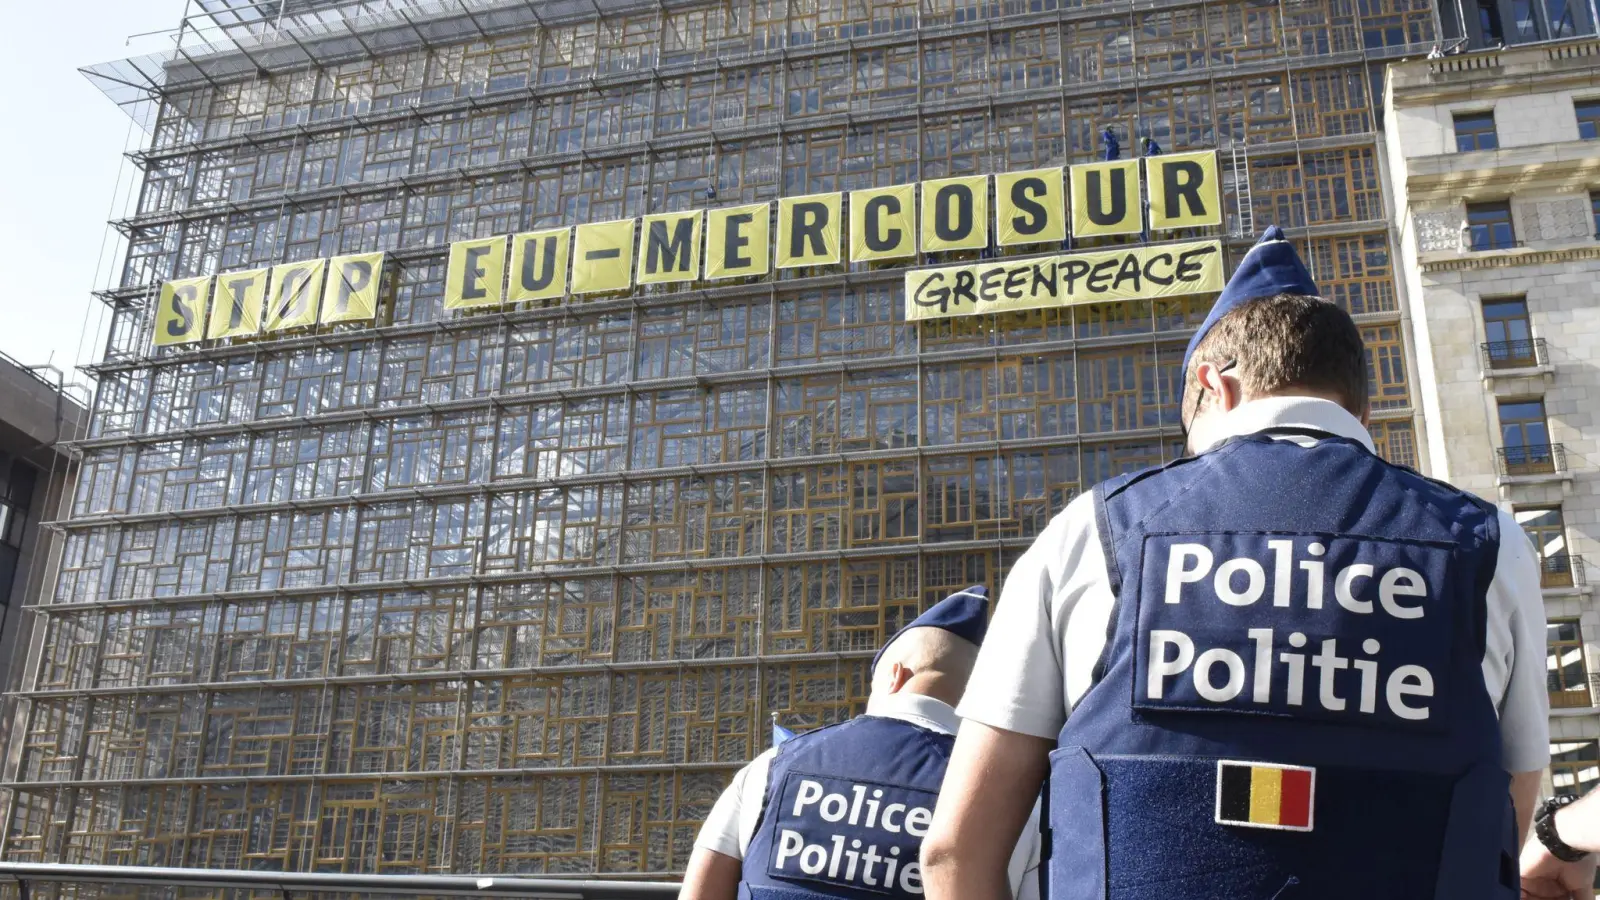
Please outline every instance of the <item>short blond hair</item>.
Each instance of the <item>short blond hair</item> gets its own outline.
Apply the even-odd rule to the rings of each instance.
[[[897,663],[917,674],[936,674],[959,681],[963,686],[970,677],[978,654],[978,646],[945,629],[936,627],[917,627],[897,637],[884,651],[878,663],[879,668]]]

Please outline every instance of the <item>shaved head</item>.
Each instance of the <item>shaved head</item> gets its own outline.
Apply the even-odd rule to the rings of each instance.
[[[888,689],[896,665],[908,676],[893,689],[928,695],[954,705],[959,701],[972,672],[978,653],[976,645],[942,628],[921,626],[904,632],[887,647],[873,672],[873,693]]]

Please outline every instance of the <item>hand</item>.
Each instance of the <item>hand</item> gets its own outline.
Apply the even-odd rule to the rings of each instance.
[[[1524,900],[1591,900],[1595,895],[1593,887],[1597,862],[1595,854],[1589,854],[1577,862],[1563,862],[1555,857],[1534,837],[1526,843],[1521,854],[1521,895]]]

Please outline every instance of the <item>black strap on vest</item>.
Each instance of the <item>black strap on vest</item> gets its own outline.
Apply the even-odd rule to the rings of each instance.
[[[1328,431],[1302,426],[1279,426],[1262,429],[1251,434],[1269,436],[1301,436],[1311,438],[1315,440],[1334,439],[1343,439],[1343,436]]]
[[[1292,438],[1308,438],[1314,441],[1329,440],[1349,440],[1343,436],[1330,432],[1305,426],[1274,426],[1247,433],[1233,435],[1218,443],[1212,450],[1225,445],[1255,437],[1273,438],[1277,437]]]

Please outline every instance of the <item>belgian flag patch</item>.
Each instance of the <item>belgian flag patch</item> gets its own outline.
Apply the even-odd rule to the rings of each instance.
[[[1315,768],[1248,762],[1220,760],[1218,764],[1215,821],[1220,824],[1282,830],[1311,831],[1313,827]]]

